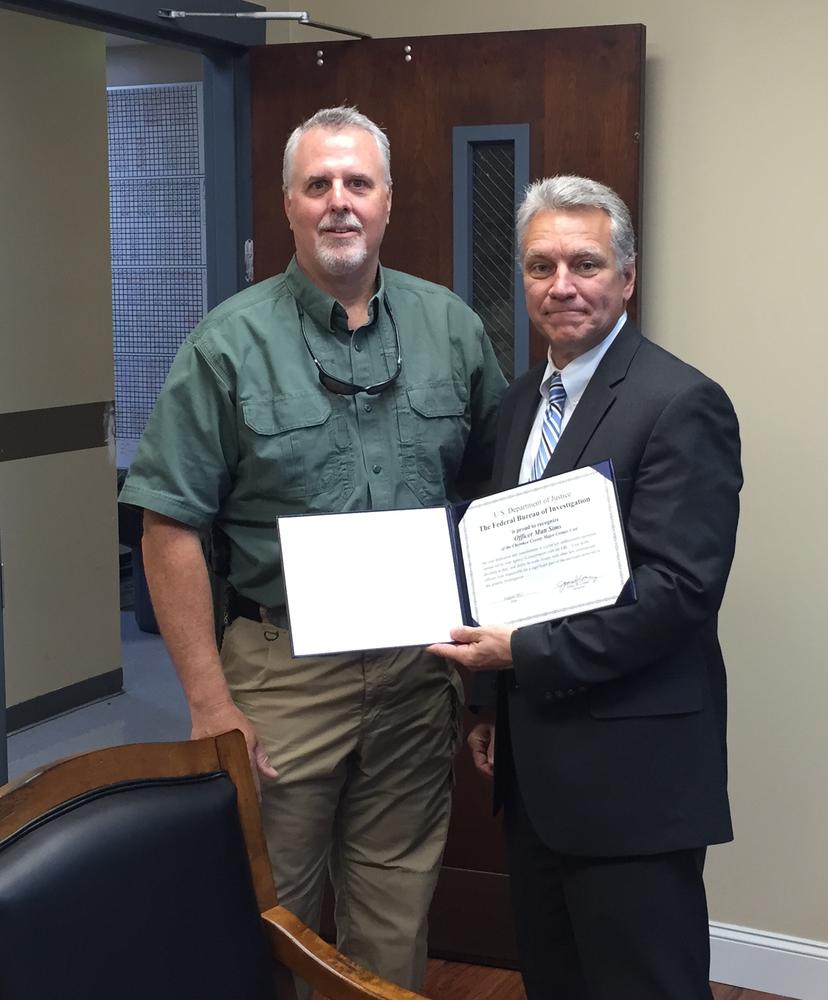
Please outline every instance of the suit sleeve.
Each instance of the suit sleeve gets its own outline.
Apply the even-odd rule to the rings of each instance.
[[[655,420],[633,482],[626,532],[638,600],[632,605],[602,610],[555,622],[526,626],[513,633],[512,650],[517,682],[529,699],[548,700],[550,691],[577,691],[627,676],[656,662],[716,616],[721,603],[734,552],[741,482],[738,423],[731,404],[721,387],[705,379],[686,387],[669,401]]]

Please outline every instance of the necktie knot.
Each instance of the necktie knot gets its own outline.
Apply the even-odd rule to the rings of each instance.
[[[560,373],[555,373],[550,383],[548,399],[550,405],[554,402],[563,405],[566,398],[566,391],[563,385]]]

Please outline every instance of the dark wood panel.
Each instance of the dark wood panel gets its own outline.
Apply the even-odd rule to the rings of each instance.
[[[343,103],[355,105],[386,129],[392,145],[393,209],[382,251],[382,263],[451,286],[453,278],[452,129],[457,126],[528,124],[530,132],[530,177],[577,172],[609,183],[628,202],[635,225],[639,216],[643,75],[645,32],[641,25],[416,37],[271,46],[253,50],[251,61],[253,199],[256,279],[283,271],[294,249],[283,211],[281,160],[284,143],[294,126],[320,108]],[[465,749],[456,764],[457,783],[443,879],[432,909],[432,945],[439,950],[459,925],[454,897],[442,887],[463,880],[470,926],[502,925],[503,941],[511,936],[505,857],[500,823],[491,816],[491,785],[476,774]],[[482,929],[477,952],[464,944],[462,954],[489,961],[492,947]],[[530,345],[530,360],[544,356],[546,344],[534,333]],[[411,62],[405,62],[405,46],[410,46]]]
[[[284,142],[293,126],[322,106],[351,102],[387,129],[391,142],[395,202],[381,257],[386,264],[450,286],[453,275],[451,129],[457,125],[529,123],[531,177],[578,172],[612,185],[628,204],[635,224],[640,218],[640,175],[644,47],[643,25],[601,27],[417,37],[262,47],[252,52],[253,192],[257,280],[282,271],[292,252],[292,240],[282,210],[281,158]],[[529,355],[533,361],[544,355],[545,343],[534,334]],[[404,45],[411,45],[412,62],[404,62]],[[317,51],[322,47],[324,66],[317,66]],[[635,317],[637,308],[635,297],[629,307]]]
[[[257,279],[280,271],[292,252],[292,240],[282,216],[282,203],[274,168],[290,128],[321,106],[350,102],[386,128],[391,142],[394,200],[391,223],[382,250],[383,263],[450,286],[453,268],[451,228],[452,208],[451,134],[452,126],[527,121],[536,133],[543,120],[543,60],[527,60],[517,37],[526,33],[507,33],[502,35],[448,36],[335,43],[323,46],[325,66],[307,74],[309,65],[315,66],[317,45],[282,46],[279,60],[272,57],[270,48],[254,51],[252,65],[254,160],[254,229]],[[492,76],[494,63],[499,64],[498,85],[492,93],[480,94],[480,79]],[[404,62],[403,44],[412,46],[412,62]],[[279,129],[262,130],[263,121],[279,121]],[[291,85],[301,78],[302,92]],[[277,93],[279,108],[272,106]]]
[[[643,119],[645,32],[642,25],[639,32],[619,31],[613,28],[573,29],[564,40],[551,32],[546,45],[545,106],[547,128],[542,132],[543,150],[543,175],[576,174],[593,178],[611,186],[628,205],[637,237],[641,231],[641,160]],[[530,361],[534,363],[546,355],[546,343],[537,335],[530,344]],[[639,319],[641,263],[639,258],[639,281],[627,308],[632,318]]]

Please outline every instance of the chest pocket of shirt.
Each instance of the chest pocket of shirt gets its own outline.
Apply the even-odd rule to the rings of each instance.
[[[259,478],[261,494],[279,499],[298,499],[333,491],[340,493],[351,485],[353,469],[347,463],[349,453],[347,431],[338,415],[333,414],[328,401],[313,392],[287,396],[251,399],[242,402],[243,421],[247,429],[244,461],[250,461],[250,475]]]
[[[409,386],[407,392],[411,413],[412,434],[416,472],[429,483],[451,488],[461,466],[470,425],[466,404],[467,396],[465,386],[448,380]],[[445,498],[442,488],[437,503]],[[434,496],[430,496],[427,502],[434,502]]]

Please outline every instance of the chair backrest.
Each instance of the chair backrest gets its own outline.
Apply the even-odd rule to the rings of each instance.
[[[115,1000],[274,1000],[271,956],[259,914],[276,903],[243,737],[234,733],[193,743],[145,745],[102,750],[58,763],[0,795],[0,996],[5,1000]]]

